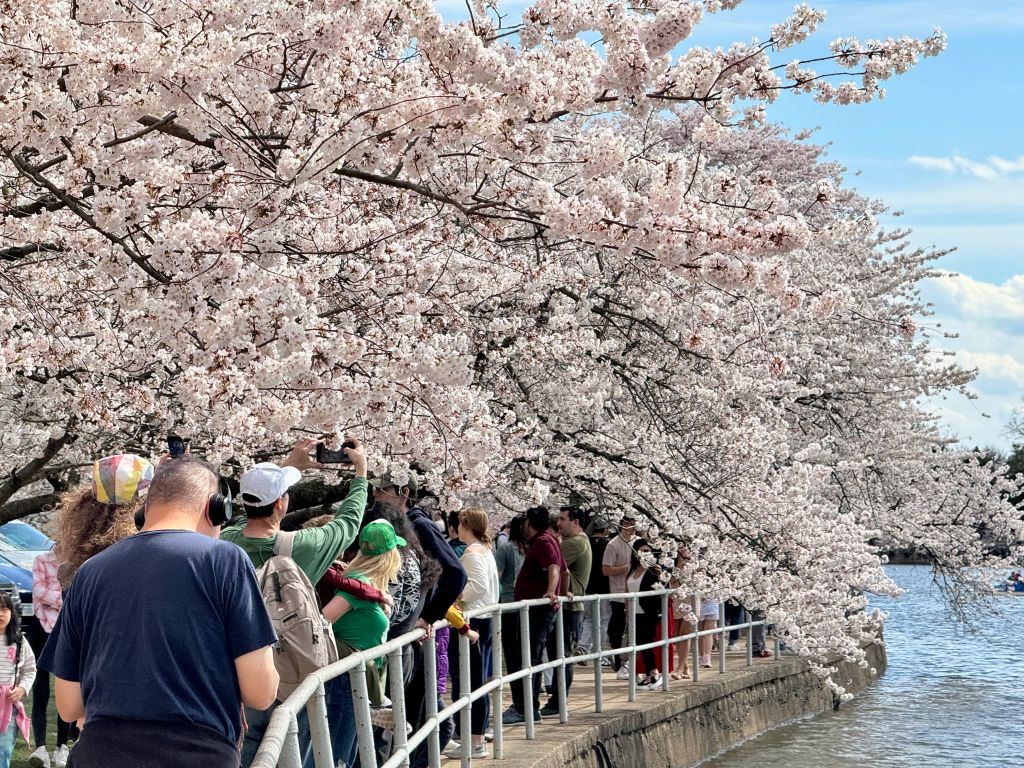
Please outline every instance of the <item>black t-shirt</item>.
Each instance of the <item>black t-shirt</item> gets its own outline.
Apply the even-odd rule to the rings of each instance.
[[[234,659],[274,643],[276,638],[248,557],[234,544],[188,531],[150,531],[130,536],[89,560],[79,570],[65,596],[62,611],[40,659],[40,666],[65,680],[80,682],[89,724],[103,720],[125,720],[200,724],[233,745],[240,736],[240,693]]]
[[[604,575],[602,566],[605,550],[608,544],[608,539],[605,537],[598,537],[590,536],[590,541],[594,566],[591,570],[587,590],[587,594],[605,594],[609,593],[610,589],[608,577]]]

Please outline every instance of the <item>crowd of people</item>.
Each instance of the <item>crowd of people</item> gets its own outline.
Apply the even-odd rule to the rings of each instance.
[[[281,463],[260,462],[240,475],[236,497],[215,470],[188,453],[153,463],[131,454],[106,457],[94,463],[91,482],[63,496],[54,550],[38,557],[34,570],[35,628],[23,639],[15,606],[0,593],[0,768],[7,766],[17,733],[30,738],[22,700],[32,690],[33,766],[157,768],[203,765],[246,768],[252,763],[275,709],[311,670],[419,628],[435,638],[432,646],[410,643],[402,649],[406,724],[396,724],[390,708],[387,659],[367,663],[364,673],[373,716],[376,754],[386,756],[394,728],[419,729],[433,703],[439,710],[461,694],[459,641],[432,627],[444,618],[453,631],[469,638],[469,689],[476,690],[492,677],[492,642],[500,621],[506,675],[556,658],[624,646],[628,596],[663,585],[659,556],[636,532],[636,521],[625,516],[613,531],[606,520],[570,504],[553,513],[540,505],[508,520],[497,534],[486,510],[472,506],[446,516],[425,509],[414,477],[385,473],[369,480],[365,452],[357,439],[342,447],[351,473],[346,498],[296,530],[283,530],[292,489],[307,470],[321,468],[312,458],[316,440],[300,440]],[[353,766],[360,761],[350,672],[328,681],[324,694],[332,749],[338,765]],[[525,722],[528,696],[535,721],[559,714],[561,690],[538,672],[511,686],[512,704],[500,716],[505,727]],[[474,759],[488,756],[489,696],[472,703],[469,733],[458,733],[459,718],[444,720],[438,732],[445,755],[461,756],[465,739]],[[656,653],[644,650],[631,670],[627,653],[605,657],[621,680],[636,675],[640,689],[659,687],[662,674],[688,678],[689,645],[677,642],[673,666],[661,671]],[[662,628],[662,598],[639,597],[636,608],[636,643],[655,641]],[[519,612],[477,613],[500,602],[546,600],[528,609],[529,657],[524,656]],[[669,624],[677,635],[693,631],[687,599],[671,600]],[[51,672],[58,711],[55,749],[50,753],[46,739]],[[314,765],[305,710],[297,720],[304,768]],[[700,603],[697,628],[713,628],[719,616],[716,600]],[[563,599],[609,593],[619,596],[603,603],[598,622],[588,604]],[[427,689],[425,648],[436,649],[437,685]],[[412,754],[411,765],[421,768],[429,762],[425,743]],[[711,636],[701,638],[700,662],[710,667]],[[574,663],[565,666],[565,696],[571,695]],[[681,546],[676,565],[684,566],[690,553]]]

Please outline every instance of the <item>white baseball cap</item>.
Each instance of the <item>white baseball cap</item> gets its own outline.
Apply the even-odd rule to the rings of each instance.
[[[273,504],[287,492],[289,488],[301,479],[301,472],[293,467],[282,467],[269,462],[263,462],[255,465],[241,476],[239,486],[242,503],[249,506],[260,507]]]

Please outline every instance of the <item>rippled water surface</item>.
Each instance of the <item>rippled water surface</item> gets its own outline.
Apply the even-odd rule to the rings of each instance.
[[[749,768],[765,766],[792,768],[908,767],[921,766],[1006,768],[1024,766],[1024,597],[1001,597],[996,604],[1002,616],[979,610],[977,635],[963,632],[948,616],[924,566],[894,566],[889,573],[908,592],[896,600],[878,599],[872,602],[890,615],[886,630],[889,670],[871,687],[839,710],[774,730],[703,764],[701,768]]]

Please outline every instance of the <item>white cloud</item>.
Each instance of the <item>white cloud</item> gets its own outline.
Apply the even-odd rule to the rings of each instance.
[[[1019,157],[1015,160],[991,156],[983,162],[975,161],[960,155],[949,157],[921,156],[910,156],[907,161],[924,169],[940,171],[950,174],[966,175],[988,181],[993,181],[1014,174],[1024,172],[1024,156]]]
[[[950,272],[945,272],[928,281],[928,285],[938,291],[941,296],[952,302],[961,317],[990,320],[1017,320],[1024,319],[1024,275],[1015,275],[998,285],[977,280],[966,275]]]
[[[966,367],[978,369],[979,377],[1007,380],[1024,389],[1024,363],[1008,354],[1002,354],[979,352],[975,352],[968,350],[959,350],[956,355],[958,362]]]

